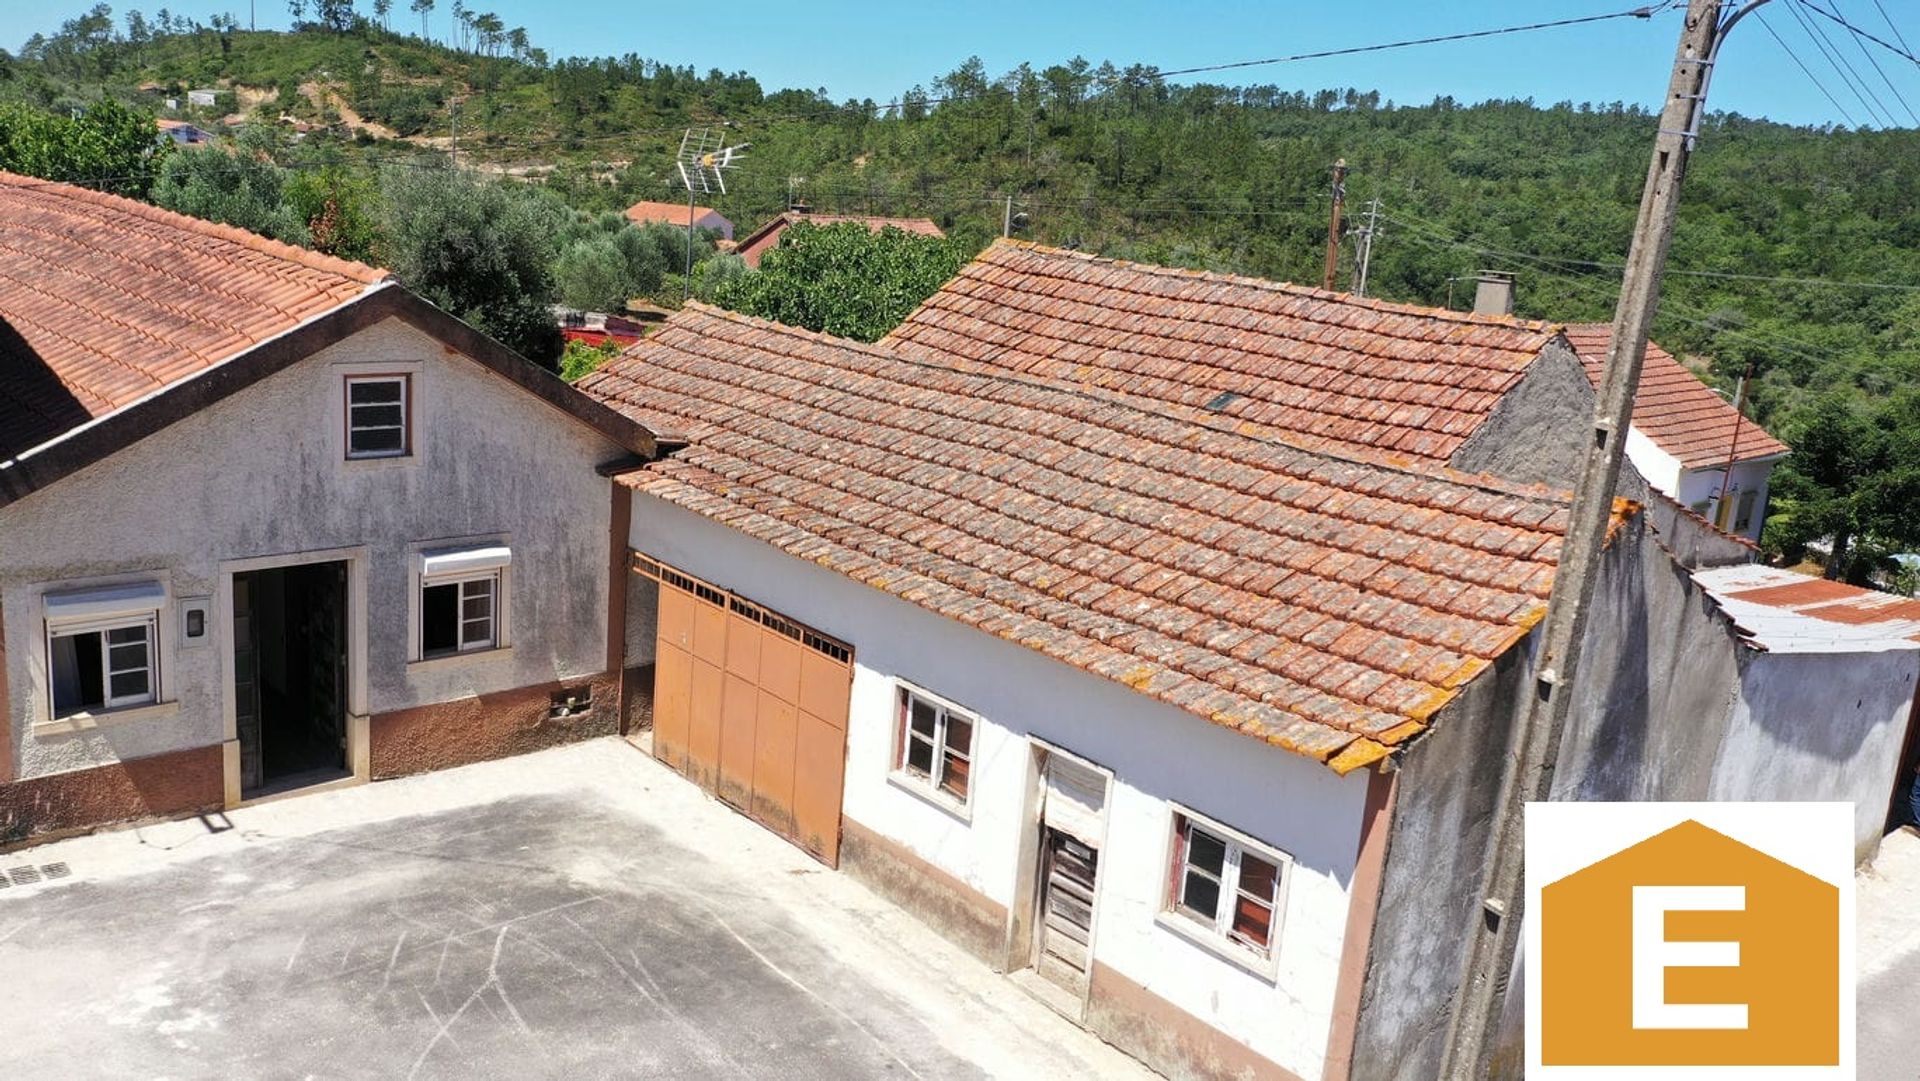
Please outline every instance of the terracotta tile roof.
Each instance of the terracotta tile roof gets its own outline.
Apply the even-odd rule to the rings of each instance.
[[[1738,416],[1730,405],[1664,349],[1649,341],[1631,424],[1662,450],[1679,460],[1683,467],[1691,469],[1726,464]],[[1592,382],[1598,384],[1611,338],[1611,327],[1606,324],[1570,324],[1565,330]],[[1750,419],[1740,420],[1735,461],[1746,461],[1788,453],[1790,449]]]
[[[1696,572],[1693,576],[1734,624],[1745,642],[1757,649],[1774,652],[1846,653],[1920,649],[1920,600],[1802,575],[1786,569],[1747,564]]]
[[[1547,324],[1380,302],[1270,281],[1134,264],[1016,242],[998,241],[925,303],[882,343],[986,362],[1010,370],[1117,390],[1139,397],[1204,408],[1338,448],[1379,450],[1407,460],[1445,464],[1555,336]]]
[[[578,386],[657,431],[685,432],[690,445],[622,481],[869,585],[1343,771],[1374,761],[1418,733],[1458,689],[1525,634],[1542,614],[1565,523],[1565,504],[1551,493],[1427,467],[1418,472],[1258,438],[1201,411],[1135,400],[964,362],[927,362],[694,304]]]
[[[863,223],[869,230],[876,233],[887,227],[897,228],[909,233],[932,237],[944,237],[944,232],[933,220],[922,218],[898,218],[789,212],[775,217],[738,242],[737,250],[749,266],[757,267],[764,252],[776,246],[782,233],[793,224],[803,221],[818,225],[828,225],[849,222]]]
[[[628,220],[638,224],[658,222],[685,228],[688,220],[688,204],[642,200],[625,209],[624,215]],[[731,241],[735,228],[731,221],[711,208],[695,206],[693,219],[698,227],[714,229]]]
[[[120,197],[0,172],[0,433],[2,461],[234,357],[306,321],[354,299],[388,278],[387,272],[276,242],[236,228],[204,222]]]

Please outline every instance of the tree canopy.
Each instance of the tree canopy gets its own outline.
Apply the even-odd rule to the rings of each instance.
[[[919,304],[957,273],[974,252],[949,240],[908,233],[891,225],[876,232],[855,221],[820,225],[802,221],[784,230],[779,245],[763,254],[758,272],[736,275],[713,291],[715,303],[751,315],[859,341],[873,342],[899,324]]]

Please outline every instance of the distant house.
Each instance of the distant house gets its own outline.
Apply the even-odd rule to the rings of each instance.
[[[187,97],[189,106],[211,108],[217,104],[219,91],[212,89],[195,89],[188,91]]]
[[[790,210],[775,217],[738,241],[736,251],[750,267],[757,268],[764,252],[778,245],[781,235],[794,224],[804,221],[819,225],[856,222],[877,233],[886,228],[896,228],[909,233],[939,238],[945,235],[936,223],[926,218],[900,218],[820,214],[797,210]]]
[[[212,134],[188,122],[162,118],[155,121],[159,134],[159,140],[164,143],[169,143],[179,146],[201,146],[210,143],[213,138]]]
[[[651,201],[639,201],[627,208],[624,214],[627,219],[637,225],[660,223],[685,229],[688,225],[690,213],[688,204]],[[724,239],[732,241],[735,227],[731,221],[710,208],[695,206],[691,211],[694,227],[717,231]]]
[[[615,730],[619,635],[609,655],[609,563],[624,551],[626,491],[594,470],[654,452],[651,435],[403,288],[384,272],[106,194],[0,173],[0,404],[0,702],[7,722],[0,746],[0,838],[227,807],[293,786],[364,781],[525,750]]]
[[[1726,531],[1757,541],[1763,526],[1771,471],[1791,450],[1752,420],[1744,417],[1665,350],[1648,341],[1626,451],[1635,468],[1654,487]],[[1572,324],[1565,331],[1596,388],[1612,337],[1608,324]]]

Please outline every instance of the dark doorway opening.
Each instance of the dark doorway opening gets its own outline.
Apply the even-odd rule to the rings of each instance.
[[[242,793],[249,797],[346,777],[347,563],[340,561],[283,567],[235,574],[233,595],[236,724],[241,751]]]

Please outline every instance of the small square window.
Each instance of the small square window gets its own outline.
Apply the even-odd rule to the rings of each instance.
[[[1198,925],[1204,932],[1264,960],[1272,957],[1288,859],[1281,853],[1256,845],[1223,828],[1176,810],[1167,910]]]
[[[495,648],[498,637],[496,600],[501,573],[493,571],[482,575],[453,580],[427,579],[423,581],[421,596],[421,657],[428,658]]]
[[[52,624],[48,631],[48,663],[53,718],[154,703],[157,699],[157,670],[154,653],[157,612],[89,624]]]
[[[411,454],[410,377],[405,375],[353,376],[346,379],[346,424],[347,458],[368,458],[401,457]]]
[[[893,772],[906,783],[964,804],[968,798],[976,717],[903,686],[899,689],[897,747]]]

